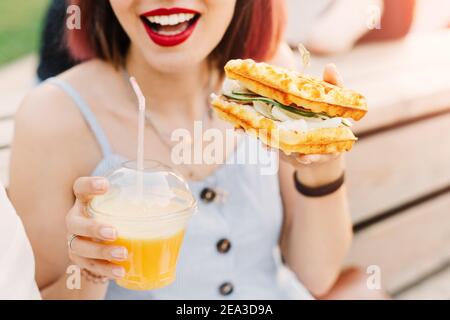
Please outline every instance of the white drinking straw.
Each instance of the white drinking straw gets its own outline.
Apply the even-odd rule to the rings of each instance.
[[[130,76],[130,82],[135,93],[137,97],[139,105],[138,126],[138,135],[137,158],[138,180],[138,195],[142,198],[143,182],[144,158],[144,139],[145,119],[146,101],[144,96],[135,78]]]

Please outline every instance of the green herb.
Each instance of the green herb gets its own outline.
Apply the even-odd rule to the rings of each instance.
[[[234,92],[230,95],[224,94],[224,96],[230,99],[247,102],[251,102],[258,101],[266,103],[296,114],[304,117],[315,118],[322,117],[331,118],[325,114],[321,113],[320,114],[308,111],[300,110],[291,106],[287,106],[272,99],[263,97],[255,94],[239,93]]]
[[[259,95],[252,93],[246,93],[232,92],[232,95],[222,94],[228,98],[234,100],[246,102],[251,102],[258,101],[266,103],[273,106],[276,106],[287,111],[291,112],[304,117],[313,118],[323,118],[330,119],[331,117],[324,113],[316,113],[299,109],[294,107],[285,105],[276,101],[272,99],[263,97]],[[345,121],[341,121],[344,126],[351,127]]]

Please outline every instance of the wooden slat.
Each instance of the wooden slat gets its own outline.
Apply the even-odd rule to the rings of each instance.
[[[347,156],[347,178],[351,209],[354,222],[360,222],[372,217],[377,214],[433,191],[450,185],[450,113],[398,129],[375,135],[357,142],[354,148]]]
[[[336,56],[322,58],[318,57],[313,58],[311,68],[306,71],[320,77],[324,65],[331,62],[336,63],[344,78],[346,86],[359,91],[366,96],[369,104],[369,112],[366,117],[355,125],[355,132],[368,131],[383,126],[441,111],[450,109],[450,82],[448,78],[450,71],[450,29],[429,34],[411,35],[406,39],[392,42],[368,44],[360,46],[348,53]]]
[[[12,119],[10,120],[0,121],[0,148],[5,146],[9,146],[11,144],[13,136],[14,127],[14,123]]]
[[[0,152],[0,181],[7,186],[8,180],[9,157],[10,153],[9,149],[4,148],[11,143],[14,125],[13,124],[12,117],[17,110],[21,101],[25,95],[36,83],[36,56],[31,55],[0,68]]]
[[[395,299],[404,300],[450,300],[450,268],[448,268],[436,274],[414,287],[402,293],[395,296]]]
[[[0,68],[0,119],[12,116],[16,111],[21,101],[27,92],[35,85],[36,79],[36,57],[32,55],[17,61],[4,67]]]
[[[0,150],[0,180],[4,186],[7,186],[8,184],[8,174],[9,164],[10,150],[8,149],[3,149],[5,150]]]
[[[356,234],[347,262],[348,265],[359,265],[363,266],[376,265],[381,268],[382,281],[386,289],[391,292],[401,289],[426,274],[436,269],[450,259],[450,192],[438,198],[413,208],[382,222],[372,226]]]

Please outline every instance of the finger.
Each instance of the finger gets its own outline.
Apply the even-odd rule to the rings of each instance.
[[[321,161],[323,156],[321,155],[317,155],[311,154],[313,155],[299,155],[297,156],[297,160],[300,161],[310,164],[317,163]]]
[[[327,64],[324,70],[323,76],[323,80],[331,84],[342,87],[343,85],[343,79],[338,70],[335,64]]]
[[[77,237],[71,241],[69,250],[71,250],[73,254],[86,258],[98,259],[110,261],[112,260],[119,261],[125,261],[128,257],[128,250],[124,247],[107,245],[99,243],[94,242],[85,238]]]
[[[116,240],[117,236],[117,231],[112,227],[103,225],[99,223],[95,220],[91,218],[84,216],[80,214],[74,214],[72,213],[67,215],[66,219],[67,233],[87,237],[94,238],[107,241],[112,241]]]
[[[307,165],[311,164],[311,162],[310,158],[302,154],[296,153],[289,155],[284,155],[285,158],[290,160],[290,162],[294,164],[294,165],[299,163],[303,165]]]
[[[125,268],[103,260],[98,260],[86,258],[71,254],[70,257],[72,261],[82,269],[86,269],[95,274],[101,276],[106,277],[112,279],[121,279],[125,277],[126,273]]]
[[[287,155],[286,153],[282,152],[280,152],[280,160],[281,160],[290,164],[294,166],[298,165],[299,161],[298,161],[296,156],[293,154]],[[306,163],[302,163],[300,164],[305,164],[306,166]]]
[[[340,154],[314,154],[310,155],[298,155],[297,160],[300,162],[308,164],[322,164],[337,158]]]
[[[308,158],[304,158],[299,156],[297,157],[295,157],[294,160],[298,163],[299,163],[303,165],[310,165],[311,163],[311,162]]]
[[[109,187],[109,184],[107,179],[100,177],[83,177],[76,180],[74,184],[73,190],[75,197],[76,195],[77,202],[82,203],[80,204],[85,205],[90,201],[91,201],[93,197],[106,193]]]

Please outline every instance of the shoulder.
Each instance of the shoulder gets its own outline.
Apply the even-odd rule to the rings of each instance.
[[[25,96],[15,116],[15,134],[13,148],[19,146],[23,148],[39,146],[41,152],[50,152],[64,154],[73,156],[75,150],[79,152],[85,151],[93,143],[86,143],[93,141],[89,130],[85,121],[71,96],[70,96],[58,86],[50,81],[46,81],[33,89]],[[93,61],[84,63],[69,70],[58,76],[57,78],[71,85],[81,96],[90,95],[89,88],[91,87],[86,79],[91,79],[95,80],[94,74],[106,68],[101,62]]]
[[[78,134],[86,125],[73,98],[58,86],[50,81],[46,81],[33,89],[25,96],[15,116],[15,121],[17,129],[23,133],[27,133],[41,139],[49,139],[53,142]],[[82,96],[91,94],[87,91],[92,87],[86,79],[95,79],[94,74],[98,74],[108,68],[101,62],[95,60],[78,65],[55,78],[65,82],[72,86]]]
[[[113,65],[99,59],[94,59],[81,63],[75,66],[58,76],[58,78],[67,82],[71,84],[78,89],[83,93],[87,91],[95,89],[98,86],[93,86],[93,84],[104,83],[117,74],[117,69],[115,69]]]
[[[295,56],[292,50],[286,42],[281,42],[274,56],[268,62],[271,64],[290,69],[296,69],[297,67]]]
[[[79,117],[78,110],[73,105],[73,100],[60,89],[47,81],[35,88],[26,95],[21,104],[15,116],[15,140],[22,137],[26,136],[28,141],[43,142],[56,142],[65,137],[78,128],[80,124],[77,120]]]
[[[74,116],[76,110],[72,109],[70,98],[62,91],[53,84],[46,82],[33,89],[25,96],[15,116],[16,131],[35,133],[42,134],[60,132],[60,133],[69,129],[72,122],[70,119]]]

